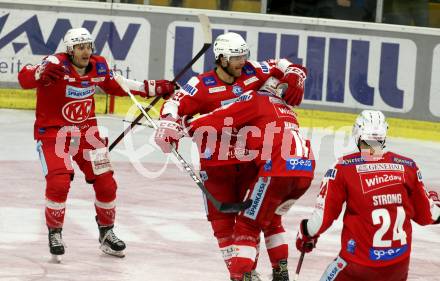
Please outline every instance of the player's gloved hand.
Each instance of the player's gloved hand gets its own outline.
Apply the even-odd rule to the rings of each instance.
[[[319,237],[319,235],[311,237],[308,233],[306,226],[308,221],[308,220],[305,219],[301,221],[300,225],[300,229],[298,232],[296,239],[296,247],[300,252],[304,251],[307,253],[311,252],[316,246],[317,241]]]
[[[165,153],[170,153],[172,144],[177,150],[179,139],[183,137],[184,135],[181,124],[178,123],[178,119],[175,118],[170,115],[164,116],[166,117],[161,117],[158,123],[158,128],[156,131],[154,139],[156,143],[161,149]]]
[[[194,117],[186,115],[185,115],[177,121],[181,126],[183,131],[184,136],[187,136],[192,137],[194,133],[193,128],[193,126],[191,126],[191,119]]]
[[[286,88],[282,96],[285,101],[291,106],[295,106],[299,105],[302,101],[304,93],[304,82],[307,76],[307,72],[306,68],[305,68],[300,65],[295,65],[287,68],[284,76],[280,81],[278,88]],[[285,86],[286,83],[288,87]]]
[[[65,72],[64,66],[62,65],[57,57],[53,56],[47,56],[43,61],[37,68],[35,72],[35,80],[41,83],[46,86],[51,84],[59,80],[64,78]]]
[[[174,92],[177,87],[177,85],[171,81],[167,80],[144,80],[144,83],[146,95],[145,97],[160,96],[165,99],[169,98]]]
[[[440,205],[440,198],[437,192],[435,191],[429,191],[428,194],[429,199],[431,199],[435,204],[437,208],[437,210],[433,212],[435,212],[439,213]],[[439,215],[437,220],[433,223],[436,224],[440,224],[440,215]]]
[[[435,203],[440,206],[440,201],[439,197],[440,198],[437,192],[435,191],[429,191],[428,193],[428,197]]]

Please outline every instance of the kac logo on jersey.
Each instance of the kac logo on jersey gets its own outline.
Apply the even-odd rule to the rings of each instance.
[[[386,248],[380,249],[374,248],[370,248],[369,252],[370,254],[370,259],[375,261],[379,261],[380,260],[385,261],[392,260],[402,255],[407,251],[408,247],[408,245],[403,245],[405,246],[394,248]]]
[[[90,114],[92,109],[93,103],[92,99],[86,99],[84,100],[72,101],[64,105],[62,109],[62,114],[64,118],[68,121],[72,123],[79,123],[83,122],[87,120]]]
[[[232,91],[236,96],[240,96],[243,92],[243,91],[242,87],[238,85],[234,85]]]
[[[209,87],[209,86],[213,86],[217,84],[217,83],[214,77],[212,76],[206,76],[208,77],[204,77],[202,78],[204,85],[205,85]]]
[[[76,99],[82,99],[90,96],[94,94],[95,92],[95,87],[93,86],[85,88],[81,88],[70,86],[72,85],[67,85],[66,88],[66,97]]]
[[[286,161],[286,170],[291,171],[293,170],[298,171],[312,171],[313,167],[312,164],[312,160],[307,159],[295,158],[291,158]]]

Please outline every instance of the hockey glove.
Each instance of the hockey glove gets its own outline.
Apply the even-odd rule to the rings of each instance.
[[[319,237],[319,235],[311,237],[308,232],[307,229],[307,225],[308,219],[307,221],[306,219],[301,221],[300,225],[300,229],[298,232],[296,239],[296,247],[299,251],[303,251],[307,253],[311,252],[316,246],[317,241]]]
[[[439,208],[440,210],[440,201],[438,193],[435,191],[429,191],[428,193],[428,197],[436,206],[438,211]],[[440,215],[437,220],[433,223],[436,224],[440,224]]]
[[[286,102],[288,104],[292,106],[298,106],[302,101],[304,93],[304,82],[306,78],[307,74],[307,69],[299,65],[294,65],[296,66],[291,66],[287,68],[284,77],[280,80],[279,87],[284,84],[288,85],[287,89],[284,91],[283,98]]]
[[[53,56],[48,56],[48,57],[44,59],[41,65],[39,65],[35,72],[35,80],[45,86],[47,86],[59,80],[64,78],[65,73],[63,65],[60,62],[57,57]]]
[[[145,97],[160,96],[165,99],[168,99],[174,92],[176,88],[176,84],[171,81],[165,80],[144,80],[144,83],[146,95]]]
[[[161,149],[165,153],[170,153],[172,144],[177,150],[179,139],[183,137],[184,135],[181,125],[177,122],[178,120],[174,118],[170,115],[165,116],[167,117],[161,117],[158,123],[158,128],[156,131],[154,139],[156,143]]]

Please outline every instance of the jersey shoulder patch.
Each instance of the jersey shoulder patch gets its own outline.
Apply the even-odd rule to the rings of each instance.
[[[397,164],[401,164],[409,167],[414,168],[416,167],[416,164],[412,159],[395,154],[392,154],[391,160],[395,163]]]
[[[251,75],[255,75],[256,73],[255,67],[252,66],[254,65],[249,64],[245,64],[243,68],[243,70],[245,74],[245,75],[249,76]]]
[[[206,76],[202,78],[203,84],[208,87],[214,86],[217,85],[217,81],[216,81],[215,77],[210,75],[211,76]]]
[[[181,93],[182,92],[187,95],[192,96],[194,96],[198,91],[197,87],[195,87],[199,84],[200,80],[196,77],[192,77],[181,89]]]

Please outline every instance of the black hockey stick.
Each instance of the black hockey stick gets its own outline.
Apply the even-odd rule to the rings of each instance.
[[[201,190],[209,201],[211,202],[218,211],[225,213],[237,213],[250,207],[252,203],[251,199],[238,203],[226,203],[218,201],[206,188],[203,183],[199,178],[191,167],[174,147],[170,143],[171,150],[174,155],[184,168],[186,171]],[[119,83],[122,89],[127,93],[138,108],[144,116],[151,124],[156,131],[158,128],[157,124],[154,121],[144,109],[127,87],[124,83],[123,79],[119,76],[115,76],[115,80]]]
[[[198,16],[204,35],[204,45],[199,51],[192,59],[174,78],[171,82],[177,82],[185,73],[208,49],[212,44],[212,36],[210,24],[209,19],[205,14],[201,14]],[[123,139],[125,135],[129,133],[133,128],[144,116],[142,113],[136,117],[130,125],[111,143],[109,147],[109,152]],[[153,100],[148,106],[143,109],[147,112],[162,98],[158,96],[153,99]]]
[[[301,251],[301,255],[298,262],[296,271],[293,281],[297,281],[299,276],[300,271],[301,269],[305,254],[305,250],[304,249]]]

